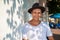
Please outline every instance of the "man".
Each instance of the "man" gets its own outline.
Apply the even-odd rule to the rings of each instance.
[[[38,3],[34,3],[36,4],[33,4],[32,8],[31,8],[27,11],[32,15],[32,19],[26,23],[24,25],[22,31],[22,39],[25,40],[47,40],[47,36],[49,40],[54,40],[53,37],[52,33],[50,29],[49,25],[39,19],[42,18],[43,14],[42,14],[45,10],[45,8],[39,5],[41,4]]]

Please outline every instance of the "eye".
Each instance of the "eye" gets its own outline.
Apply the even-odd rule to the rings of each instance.
[[[38,12],[38,14],[41,14],[41,12]]]
[[[40,14],[40,12],[37,13]]]

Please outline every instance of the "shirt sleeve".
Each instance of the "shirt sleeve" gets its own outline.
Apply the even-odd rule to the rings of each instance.
[[[22,28],[22,39],[28,39],[27,36],[27,31],[28,31],[26,27],[26,26],[25,24]]]
[[[47,37],[52,36],[53,36],[52,32],[48,24],[47,28],[47,32],[46,30],[47,34]]]

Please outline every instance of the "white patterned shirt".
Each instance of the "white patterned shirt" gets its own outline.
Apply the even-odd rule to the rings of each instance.
[[[52,33],[50,28],[49,25],[42,21],[41,22],[39,25],[35,26],[30,25],[28,22],[24,24],[23,28],[22,29],[22,38],[28,39],[31,40],[47,40],[48,35],[49,36],[52,36]]]

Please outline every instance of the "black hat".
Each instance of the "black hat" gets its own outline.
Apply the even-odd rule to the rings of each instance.
[[[34,3],[32,7],[32,9],[31,7],[28,11],[30,14],[33,9],[38,9],[36,8],[41,9],[42,13],[46,10],[45,9],[42,5],[41,7],[39,3]]]

